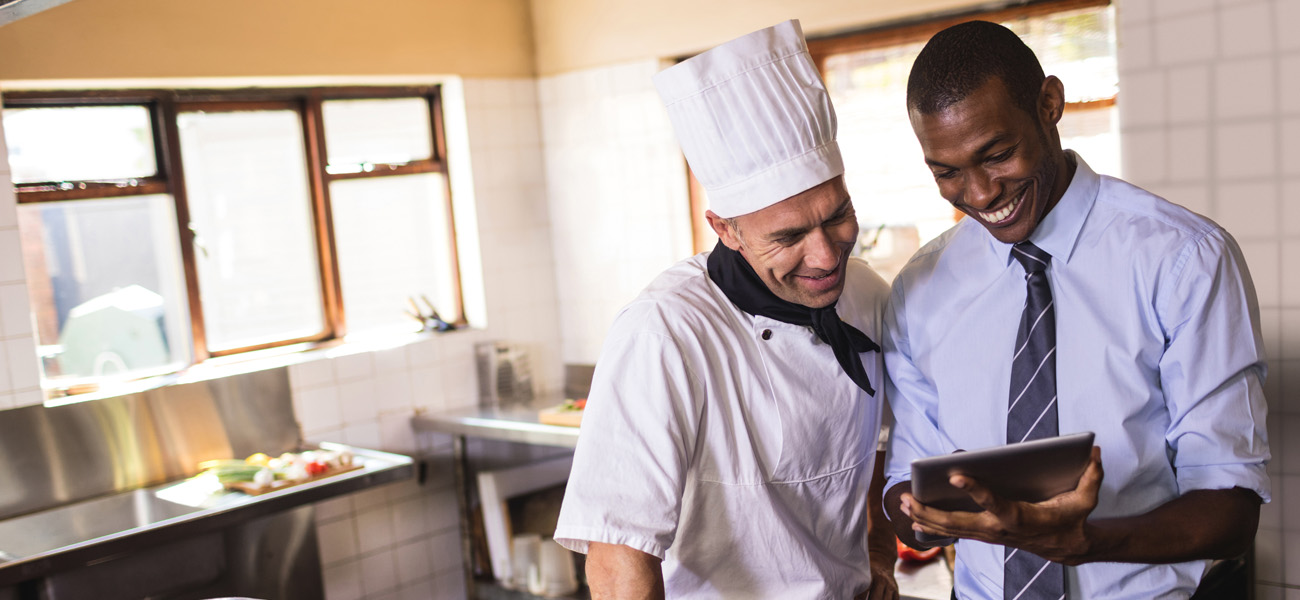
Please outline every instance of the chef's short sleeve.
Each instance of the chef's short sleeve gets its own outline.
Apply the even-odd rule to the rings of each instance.
[[[591,542],[625,545],[663,559],[675,539],[688,467],[696,439],[699,411],[694,400],[702,394],[677,342],[662,329],[646,326],[658,317],[651,307],[632,305],[621,314],[612,327],[596,367],[555,536],[560,545],[584,554]]]

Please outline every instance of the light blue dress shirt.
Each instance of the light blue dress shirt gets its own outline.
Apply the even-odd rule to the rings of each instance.
[[[1060,434],[1095,431],[1105,473],[1095,518],[1142,514],[1190,490],[1244,487],[1268,500],[1266,407],[1261,386],[1266,374],[1255,292],[1242,254],[1233,237],[1213,222],[1118,179],[1098,175],[1072,153],[1078,167],[1066,193],[1029,238],[1053,257],[1048,271],[1057,317],[1057,378]],[[887,394],[896,420],[889,447],[888,487],[910,479],[910,462],[917,458],[1004,444],[1012,351],[1026,292],[1023,270],[1009,255],[1011,245],[996,241],[980,224],[968,217],[920,250],[896,278],[885,318],[884,350],[888,374]],[[1187,598],[1209,565],[1207,560],[1168,565],[1094,563],[1066,569],[1070,598],[1107,599]],[[957,549],[956,588],[960,597],[1002,599],[1003,547],[963,539]]]

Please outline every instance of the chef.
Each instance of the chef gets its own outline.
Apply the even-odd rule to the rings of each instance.
[[[795,20],[743,36],[659,73],[654,79],[690,167],[708,192],[711,209],[705,216],[721,240],[713,250],[682,261],[660,275],[616,317],[599,358],[555,538],[569,549],[587,553],[587,576],[594,598],[894,598],[894,540],[880,510],[876,442],[881,420],[883,363],[876,341],[889,286],[861,260],[849,257],[859,234],[853,206],[845,187],[833,108]]]

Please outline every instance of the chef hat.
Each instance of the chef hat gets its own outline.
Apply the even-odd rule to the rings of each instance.
[[[844,169],[836,137],[837,120],[828,93],[809,54],[798,20],[792,20],[737,38],[656,74],[654,81],[692,171],[708,193],[710,209],[725,219],[763,209],[842,174]]]

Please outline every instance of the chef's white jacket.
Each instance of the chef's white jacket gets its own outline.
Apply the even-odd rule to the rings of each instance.
[[[669,598],[848,598],[868,588],[870,580],[867,539],[867,491],[873,469],[884,388],[883,362],[879,351],[860,355],[877,395],[869,396],[842,371],[830,348],[808,328],[750,315],[736,308],[707,276],[706,252],[677,264],[662,274],[617,316],[599,358],[555,537],[569,549],[585,553],[590,541],[626,545],[662,559],[666,591]],[[877,341],[889,286],[861,260],[850,259],[844,292],[836,307],[842,318]]]

